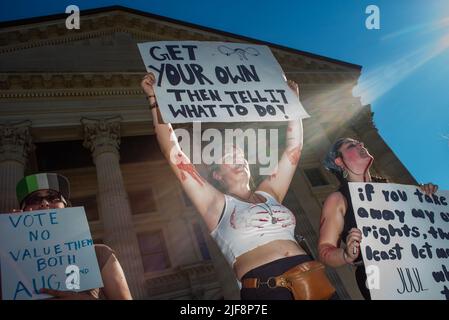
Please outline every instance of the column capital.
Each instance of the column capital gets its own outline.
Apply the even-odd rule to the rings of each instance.
[[[20,163],[25,166],[26,162],[28,158],[29,152],[33,151],[35,147],[32,141],[32,137],[30,133],[30,129],[32,122],[28,120],[16,123],[0,124],[0,162],[5,161],[16,161]]]
[[[84,138],[83,146],[90,150],[92,153],[94,161],[102,153],[109,152],[114,153],[118,156],[119,155],[120,135],[120,122],[124,119],[120,116],[110,117],[111,118],[93,119],[84,117],[80,120],[83,126]]]

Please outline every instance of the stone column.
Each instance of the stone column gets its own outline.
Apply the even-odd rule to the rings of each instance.
[[[25,121],[15,124],[0,124],[0,212],[9,212],[19,207],[16,197],[16,185],[20,179],[24,176],[25,167],[28,157],[29,152],[35,149],[34,148],[30,132],[31,121]]]
[[[119,160],[120,126],[121,116],[105,119],[93,119],[81,118],[84,130],[84,146],[91,151],[96,168],[98,187],[98,194],[97,199],[104,226],[105,242],[108,245],[116,252],[120,263],[124,271],[129,286],[134,299],[142,299],[146,297],[146,293],[144,281],[144,273],[137,238],[134,230],[131,210],[120,167]]]

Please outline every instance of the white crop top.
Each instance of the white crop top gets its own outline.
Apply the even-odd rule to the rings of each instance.
[[[225,194],[225,205],[224,212],[217,226],[211,233],[228,262],[232,267],[237,257],[251,250],[275,240],[291,240],[295,241],[294,232],[296,221],[295,217],[291,211],[280,203],[268,193],[260,191],[255,192],[266,198],[266,202],[262,203],[248,203],[231,196]]]

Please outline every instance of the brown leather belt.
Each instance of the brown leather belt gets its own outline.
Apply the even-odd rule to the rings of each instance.
[[[242,288],[259,288],[264,285],[272,289],[279,287],[284,287],[291,291],[295,300],[321,300],[328,299],[335,293],[335,289],[329,280],[325,272],[325,266],[320,262],[312,260],[298,265],[286,271],[281,275],[269,277],[266,281],[261,281],[260,278],[247,278],[242,280]]]
[[[266,281],[262,281],[261,282],[259,278],[246,278],[242,280],[242,287],[245,288],[259,288],[259,287],[264,285],[268,287],[269,288],[273,289],[277,287],[285,287],[286,285],[286,278],[281,275],[279,276],[273,277],[269,277]]]

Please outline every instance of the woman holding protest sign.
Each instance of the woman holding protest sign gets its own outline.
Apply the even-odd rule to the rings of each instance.
[[[295,240],[294,233],[296,221],[291,211],[281,204],[287,192],[300,158],[303,140],[302,120],[290,121],[287,128],[286,147],[275,172],[253,191],[250,186],[251,173],[243,152],[235,146],[224,150],[223,156],[210,168],[210,178],[220,186],[217,188],[200,176],[188,157],[183,153],[171,125],[160,122],[160,115],[153,87],[156,78],[151,72],[144,77],[141,84],[150,103],[156,135],[162,151],[187,194],[204,220],[207,226],[242,285],[241,299],[329,299],[335,291],[324,273],[324,266],[311,258]],[[296,83],[289,81],[288,85],[299,98],[299,89]]]
[[[371,182],[384,183],[388,182],[386,179],[378,177],[372,177],[369,170],[373,162],[374,158],[364,146],[362,142],[349,138],[340,138],[333,145],[329,151],[324,161],[324,166],[336,176],[341,184],[338,190],[329,195],[323,204],[320,226],[320,234],[318,246],[320,260],[325,264],[332,267],[337,267],[348,264],[356,266],[355,274],[357,283],[362,294],[365,299],[370,300],[370,294],[369,290],[366,286],[366,275],[362,257],[360,253],[360,243],[362,239],[362,233],[357,227],[355,218],[349,189],[348,182]],[[436,185],[430,183],[420,186],[424,193],[429,194],[436,192],[438,188]],[[338,244],[342,241],[346,244],[346,248],[340,248]]]
[[[65,176],[55,173],[41,173],[28,176],[19,181],[16,188],[18,201],[21,209],[13,212],[25,212],[37,210],[58,209],[62,209],[71,206],[69,199],[70,189],[68,180]],[[128,300],[132,299],[122,268],[112,249],[105,245],[94,245],[95,251],[99,266],[104,287],[81,292],[53,290],[46,288],[41,289],[40,292],[53,296],[53,299],[62,300],[92,300],[96,299],[119,300]],[[1,280],[0,282],[0,295],[1,293]]]

